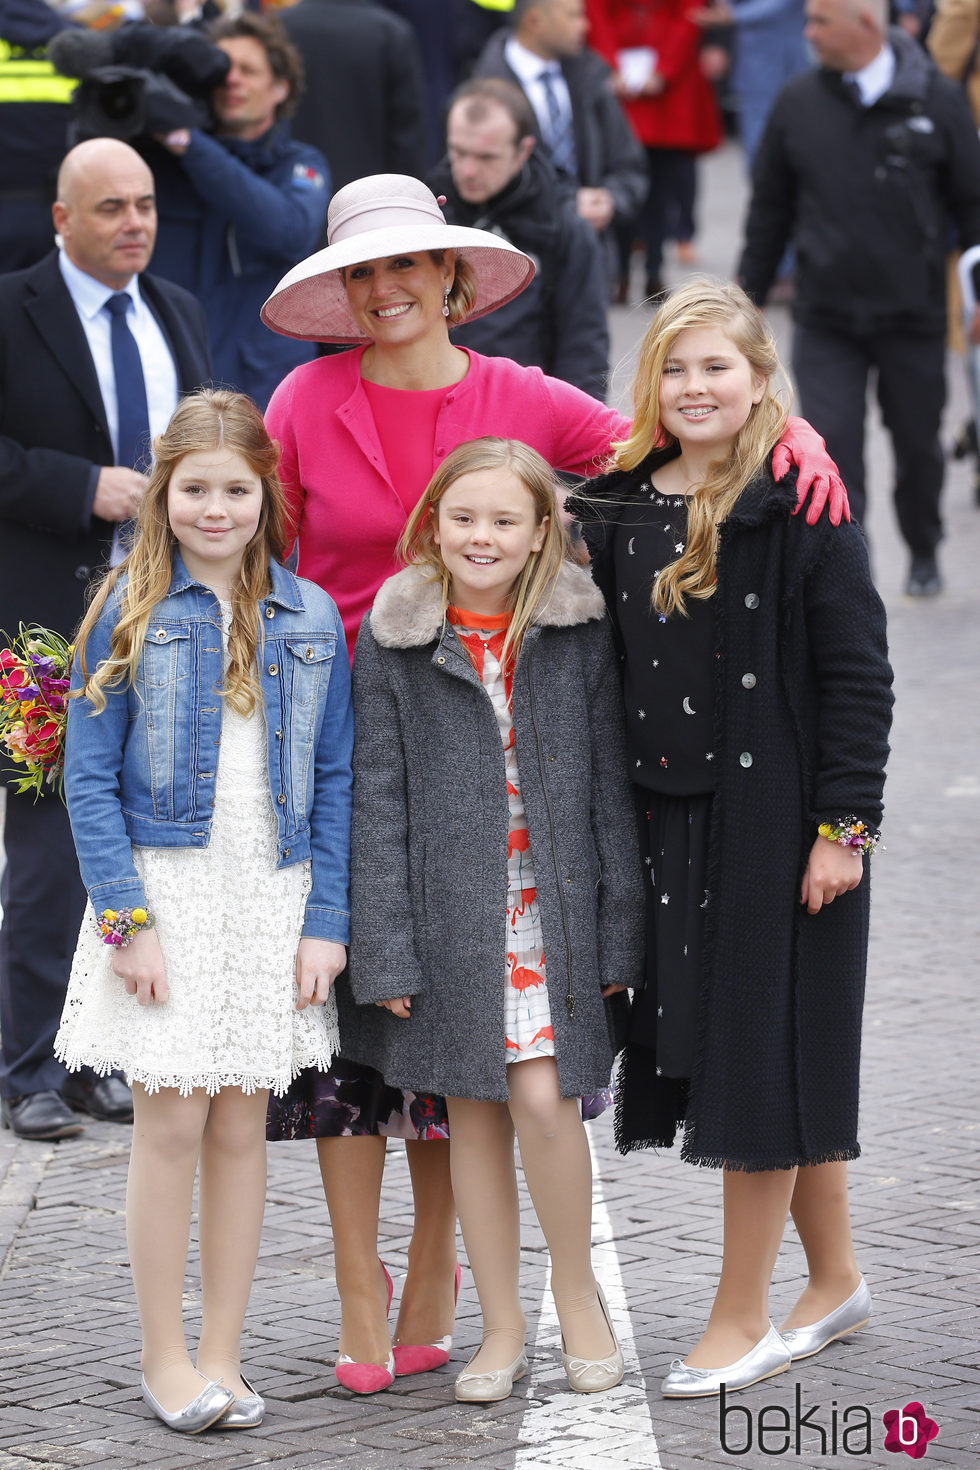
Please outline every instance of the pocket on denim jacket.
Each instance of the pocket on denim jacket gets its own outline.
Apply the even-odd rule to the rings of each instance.
[[[150,686],[167,686],[179,680],[188,678],[190,673],[190,630],[187,624],[155,624],[151,622],[145,637],[138,674],[138,679]]]
[[[332,635],[319,635],[309,638],[286,639],[286,645],[289,656],[289,695],[295,702],[305,705],[314,705],[325,696],[329,681],[332,662],[336,652],[336,637]]]

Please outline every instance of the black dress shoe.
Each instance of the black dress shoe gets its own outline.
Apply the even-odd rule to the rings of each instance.
[[[133,1120],[132,1092],[120,1072],[113,1072],[102,1078],[88,1067],[67,1076],[62,1088],[62,1096],[71,1108],[88,1114],[98,1120],[130,1124]]]
[[[931,553],[923,555],[912,555],[905,591],[907,596],[919,598],[934,597],[942,591],[942,583],[935,554]]]
[[[55,1140],[76,1135],[83,1131],[83,1124],[77,1120],[59,1093],[54,1091],[41,1091],[2,1100],[0,1104],[0,1119],[3,1127],[9,1128],[19,1137],[35,1141]]]

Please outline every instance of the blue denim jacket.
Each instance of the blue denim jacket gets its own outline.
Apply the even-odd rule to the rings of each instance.
[[[222,707],[217,691],[222,673],[220,614],[215,594],[191,578],[177,554],[168,595],[153,611],[134,685],[107,690],[107,708],[97,715],[84,697],[70,700],[66,739],[65,792],[82,877],[95,911],[147,905],[133,859],[131,846],[202,847],[209,845]],[[272,593],[258,604],[262,635],[258,655],[267,729],[269,782],[278,823],[278,867],[312,858],[312,890],[307,901],[303,935],[347,943],[349,936],[349,844],[353,723],[350,696],[350,671],[340,616],[331,598],[316,585],[270,563]],[[125,581],[119,581],[88,641],[85,661],[90,672],[107,655]],[[81,684],[77,661],[72,676],[73,689]]]

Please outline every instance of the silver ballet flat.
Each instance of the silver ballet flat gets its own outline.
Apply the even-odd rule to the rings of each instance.
[[[227,1410],[215,1423],[215,1429],[245,1429],[259,1426],[263,1420],[265,1412],[265,1402],[242,1373],[242,1381],[249,1390],[248,1395],[235,1397]]]
[[[568,1355],[564,1349],[564,1338],[562,1337],[562,1364],[570,1387],[575,1391],[585,1393],[596,1393],[612,1388],[620,1382],[624,1373],[624,1360],[609,1315],[608,1309],[601,1286],[597,1286],[598,1297],[614,1346],[614,1352],[605,1359],[589,1360]]]
[[[465,1371],[457,1376],[454,1387],[456,1400],[462,1402],[493,1402],[507,1398],[512,1391],[514,1383],[528,1372],[528,1360],[523,1350],[516,1360],[506,1368],[483,1373],[469,1373]]]
[[[218,1382],[209,1380],[202,1374],[205,1386],[200,1393],[180,1410],[173,1413],[166,1411],[149,1390],[145,1377],[141,1377],[142,1397],[155,1415],[172,1430],[187,1434],[196,1434],[207,1428],[217,1420],[234,1401],[234,1394]]]
[[[867,1324],[872,1314],[872,1300],[870,1292],[862,1276],[858,1287],[842,1305],[813,1324],[798,1328],[781,1330],[780,1335],[790,1351],[793,1361],[804,1359],[817,1353],[833,1341],[847,1336]]]
[[[729,1393],[785,1371],[790,1366],[791,1356],[789,1349],[776,1329],[770,1321],[769,1332],[749,1352],[732,1364],[721,1368],[703,1369],[686,1365],[679,1358],[672,1361],[670,1370],[662,1383],[661,1392],[664,1397],[705,1397],[717,1395],[723,1383]]]

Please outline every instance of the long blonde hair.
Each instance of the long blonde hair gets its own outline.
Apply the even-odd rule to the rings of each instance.
[[[729,457],[712,465],[705,481],[690,498],[685,552],[661,571],[653,587],[652,607],[667,616],[676,613],[686,616],[685,597],[709,598],[715,589],[719,525],[728,517],[742,492],[762,468],[783,431],[788,410],[788,393],[773,388],[773,377],[783,374],[773,335],[763,315],[739,286],[708,276],[695,276],[671,292],[660,308],[643,341],[633,388],[634,416],[630,437],[613,445],[616,466],[627,471],[635,469],[655,450],[676,445],[677,439],[661,425],[660,390],[664,366],[680,333],[693,328],[720,327],[757,376],[767,379],[765,391],[736,436]]]
[[[547,462],[533,449],[517,440],[486,436],[462,443],[440,465],[411,514],[398,546],[399,558],[429,572],[428,581],[441,583],[443,614],[450,602],[450,577],[435,539],[439,502],[452,485],[466,474],[508,470],[520,480],[533,499],[536,526],[549,517],[541,551],[531,553],[516,583],[512,599],[512,614],[502,650],[501,665],[516,659],[523,637],[538,611],[552,593],[562,562],[571,558],[568,536],[560,515],[554,476]]]
[[[163,434],[154,439],[154,464],[140,505],[136,538],[128,556],[101,583],[80,626],[75,643],[84,684],[80,690],[99,712],[106,707],[105,690],[134,682],[152,612],[169,592],[177,543],[168,516],[168,488],[173,471],[186,454],[227,448],[241,455],[262,482],[262,506],[258,526],[244,553],[239,577],[233,589],[228,665],[221,693],[238,713],[250,714],[261,695],[255,670],[259,631],[257,601],[271,590],[268,566],[270,556],[281,561],[286,542],[288,517],[285,497],[276,472],[280,447],[267,434],[260,412],[248,396],[225,390],[204,389],[182,399]],[[90,673],[85,662],[86,643],[115,585],[126,577],[118,619],[112,631],[109,656]]]

